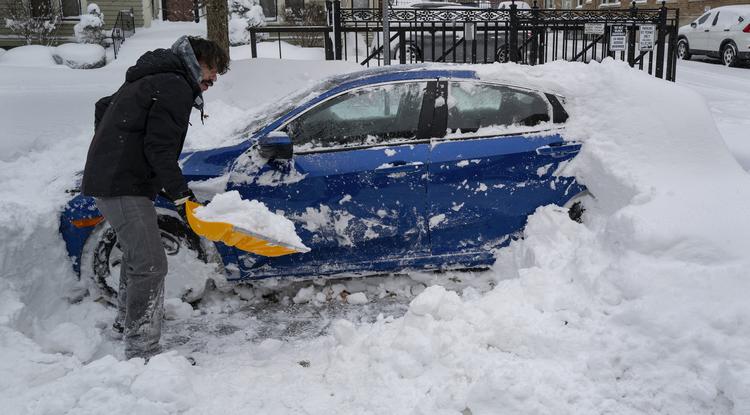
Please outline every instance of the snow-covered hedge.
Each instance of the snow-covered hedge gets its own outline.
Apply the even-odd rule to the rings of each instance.
[[[90,69],[103,67],[106,63],[106,54],[105,50],[101,45],[95,44],[81,44],[69,43],[60,45],[54,49],[53,56],[54,60],[59,64],[63,64],[74,69]]]
[[[265,26],[266,24],[262,8],[259,3],[259,0],[229,0],[230,17],[229,26],[229,36],[230,44],[234,46],[250,43],[250,36],[247,30],[248,27],[252,27]]]
[[[21,46],[0,54],[0,65],[19,66],[53,66],[63,64],[74,69],[90,69],[102,67],[106,64],[106,55],[105,50],[101,45],[93,44],[81,44],[69,43],[53,47],[34,45]]]
[[[51,54],[49,47],[40,45],[28,45],[26,46],[22,46],[11,49],[0,55],[0,65],[21,66],[52,66],[57,65]]]
[[[80,15],[80,21],[74,27],[74,31],[76,39],[79,43],[90,43],[97,44],[101,43],[104,37],[102,30],[104,23],[104,16],[97,4],[92,3],[87,6],[87,14]]]

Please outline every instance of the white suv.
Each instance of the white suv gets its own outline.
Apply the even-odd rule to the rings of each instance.
[[[677,53],[680,59],[690,59],[691,55],[703,55],[721,59],[726,66],[734,66],[740,61],[750,61],[750,5],[721,6],[710,10],[688,25],[680,27],[678,36]]]

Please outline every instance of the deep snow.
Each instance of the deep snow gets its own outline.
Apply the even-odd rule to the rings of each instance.
[[[574,174],[594,193],[584,225],[570,221],[564,209],[544,206],[529,218],[525,238],[498,252],[496,265],[488,272],[429,274],[287,284],[275,280],[239,287],[218,285],[195,310],[178,299],[169,299],[163,344],[174,351],[153,358],[146,367],[139,360],[123,361],[119,343],[106,336],[113,310],[82,295],[57,231],[57,211],[70,195],[65,193],[83,163],[91,129],[93,101],[119,87],[125,69],[145,50],[169,45],[180,34],[206,31],[197,24],[156,24],[127,41],[118,60],[104,68],[85,72],[56,67],[0,66],[2,137],[0,141],[0,235],[0,406],[9,414],[110,413],[235,413],[600,414],[605,413],[750,414],[750,316],[748,265],[750,180],[724,144],[721,134],[746,168],[748,160],[740,133],[747,130],[748,71],[695,62],[680,62],[677,85],[660,81],[615,62],[584,64],[553,63],[537,67],[494,65],[481,69],[485,76],[543,84],[567,95],[570,115],[565,135],[585,142],[581,154],[557,173]],[[357,69],[356,65],[327,62],[290,63],[276,60],[234,61],[231,70],[206,95],[207,124],[193,123],[188,143],[200,148],[227,140],[261,106],[328,74]],[[181,355],[196,356],[200,366],[191,367]]]

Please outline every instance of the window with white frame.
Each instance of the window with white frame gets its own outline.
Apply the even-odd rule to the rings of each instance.
[[[47,15],[51,12],[59,11],[63,18],[78,18],[81,14],[81,5],[80,0],[30,0],[32,15],[36,17]]]
[[[601,6],[618,6],[621,4],[620,0],[601,0],[600,3]]]
[[[544,8],[549,9],[554,9],[555,7],[555,0],[545,0],[544,3]]]
[[[585,0],[576,0],[576,7],[579,8],[583,7],[584,1]]]

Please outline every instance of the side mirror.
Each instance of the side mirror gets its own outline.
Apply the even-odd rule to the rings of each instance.
[[[270,160],[287,159],[291,159],[293,155],[293,146],[290,138],[285,132],[272,132],[266,136],[261,137],[258,142],[259,146],[259,152],[262,157]]]
[[[689,25],[693,28],[696,28],[697,27],[697,23],[693,22]]]

